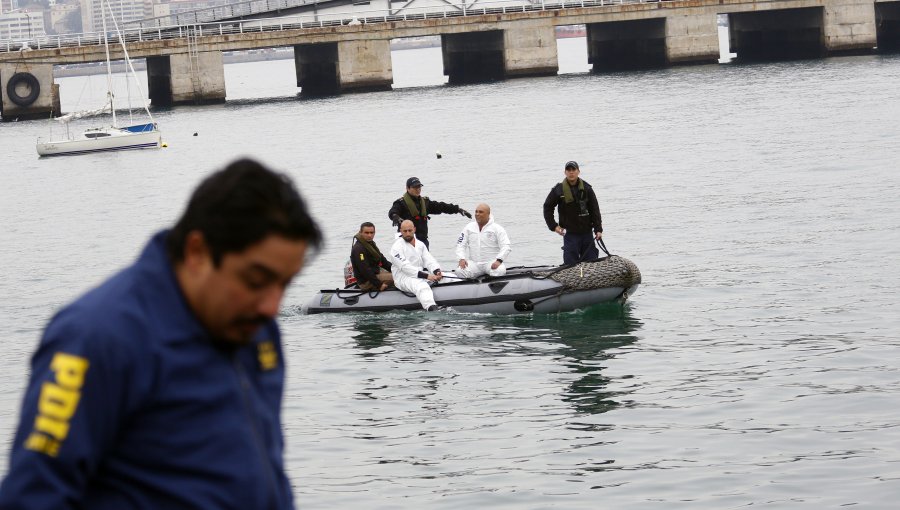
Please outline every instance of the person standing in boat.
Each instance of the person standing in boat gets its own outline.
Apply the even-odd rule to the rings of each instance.
[[[402,220],[411,220],[416,228],[416,236],[426,247],[430,246],[428,238],[428,221],[431,214],[460,214],[472,219],[472,214],[455,204],[435,201],[421,195],[422,182],[416,177],[410,177],[406,183],[406,193],[394,202],[387,215],[400,232]]]
[[[354,241],[351,251],[351,264],[360,289],[366,291],[383,291],[394,284],[391,272],[392,264],[380,251],[374,241],[375,233],[375,225],[369,221],[361,224],[359,232],[354,237]]]
[[[424,242],[416,238],[416,229],[414,223],[410,220],[403,220],[400,226],[400,236],[391,247],[392,271],[395,285],[398,289],[415,294],[424,309],[428,311],[433,311],[438,309],[430,286],[442,280],[443,276],[438,263],[430,253]]]
[[[281,418],[285,373],[281,335],[275,319],[286,291],[303,266],[307,250],[320,245],[322,235],[290,179],[245,158],[206,178],[193,193],[185,211],[171,230],[155,233],[135,263],[59,311],[49,323],[33,357],[5,478],[0,486],[0,508],[5,510],[154,508],[159,509],[294,509],[291,485],[284,468],[284,445]]]
[[[475,206],[475,221],[469,223],[462,231],[457,242],[456,253],[459,260],[455,274],[465,278],[473,278],[486,274],[493,276],[501,276],[507,273],[504,260],[511,251],[510,242],[506,231],[502,226],[494,222],[489,205],[482,203]]]
[[[565,178],[551,189],[543,205],[544,218],[548,228],[563,237],[563,254],[564,264],[571,264],[586,260],[596,259],[600,254],[594,242],[602,238],[602,220],[596,195],[592,187],[579,177],[581,171],[576,161],[568,161],[564,166]],[[554,208],[558,211],[559,221],[555,221]]]

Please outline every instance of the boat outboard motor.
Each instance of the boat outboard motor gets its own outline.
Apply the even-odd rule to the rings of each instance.
[[[348,287],[356,283],[357,283],[357,279],[353,270],[352,264],[350,260],[348,259],[344,267],[344,273],[345,287]]]

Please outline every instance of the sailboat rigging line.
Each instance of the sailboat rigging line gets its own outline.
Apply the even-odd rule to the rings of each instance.
[[[46,140],[39,137],[35,146],[39,157],[50,156],[74,155],[101,152],[158,148],[163,147],[160,131],[149,110],[149,106],[145,99],[143,107],[151,123],[133,124],[122,127],[118,126],[114,101],[115,95],[112,84],[112,67],[109,47],[110,39],[120,44],[126,65],[126,80],[130,78],[135,79],[142,96],[146,97],[137,79],[136,72],[118,25],[110,0],[100,0],[102,9],[103,43],[106,60],[107,86],[107,101],[102,108],[93,111],[72,113],[60,117],[61,122],[101,114],[108,109],[111,114],[112,126],[86,128],[79,138],[73,138],[69,136],[67,123],[67,135],[65,139],[53,139],[51,130],[51,139]],[[112,19],[113,33],[109,30],[106,16],[107,10]],[[129,116],[133,114],[129,101]],[[130,100],[130,87],[127,92]]]
[[[112,75],[109,48],[109,33],[107,29],[106,18],[106,14],[101,9],[101,15],[103,31],[104,43],[107,71],[107,96],[112,115],[112,125],[117,127],[116,113],[113,99],[114,95],[112,91]],[[110,15],[115,23],[114,14],[108,0],[105,3],[109,9]]]
[[[114,29],[121,47],[126,65],[132,76],[136,78],[137,74],[122,36],[109,0],[104,0],[110,12]],[[145,93],[139,81],[135,79],[135,84],[141,96],[145,111],[149,117],[151,123],[155,122],[147,104]],[[109,57],[108,42],[106,46],[108,70],[110,65]],[[105,15],[104,17],[104,31],[106,35]],[[115,113],[113,108],[113,119],[115,125]],[[110,83],[110,94],[112,94],[112,88]],[[111,70],[108,74],[111,80]]]

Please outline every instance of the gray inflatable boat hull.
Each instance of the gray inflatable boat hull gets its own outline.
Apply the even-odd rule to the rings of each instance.
[[[567,312],[601,303],[624,301],[636,291],[641,281],[640,273],[636,266],[626,259],[614,255],[595,261],[585,262],[571,266],[540,266],[511,268],[503,277],[484,277],[474,280],[456,280],[448,278],[432,287],[437,305],[449,307],[458,312],[504,314]],[[356,288],[320,290],[302,308],[303,313],[380,312],[399,310],[422,310],[421,305],[414,295],[395,289],[379,292],[365,292]]]

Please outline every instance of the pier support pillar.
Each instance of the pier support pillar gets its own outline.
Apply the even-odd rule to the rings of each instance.
[[[502,30],[492,30],[494,31],[474,32],[441,35],[444,75],[448,76],[450,84],[471,83],[477,83],[501,80],[505,78],[506,72],[506,58],[504,50],[504,34]]]
[[[226,97],[223,60],[221,52],[217,51],[199,52],[193,57],[187,53],[147,58],[148,89],[151,101],[154,106],[168,106],[184,104],[207,104],[224,102]]]
[[[587,24],[588,61],[593,64],[592,71],[661,67],[667,66],[668,61],[666,40],[667,34],[665,18],[653,18],[649,19]]]
[[[337,94],[340,90],[338,72],[338,43],[317,43],[315,44],[303,44],[294,46],[295,69],[297,80],[297,86],[301,88],[301,96]]]
[[[525,26],[521,28],[509,29],[504,29],[504,37],[505,77],[535,76],[556,75],[559,69],[557,54],[557,44],[554,25],[548,24],[537,26]]]
[[[855,0],[831,0],[826,2],[824,10],[824,23],[823,30],[825,50],[830,54],[863,54],[872,52],[877,44],[875,9],[875,3],[871,1]]]
[[[382,40],[362,40],[342,41],[337,43],[338,71],[338,83],[340,92],[355,92],[385,90],[390,90],[393,82],[391,52],[389,39]]]
[[[718,36],[718,20],[716,14],[681,16],[672,15],[666,18],[665,24],[666,34],[666,50],[667,62],[672,65],[683,64],[717,63],[720,58],[720,50]]]
[[[43,118],[60,115],[59,85],[54,83],[53,74],[53,65],[23,62],[14,64],[10,63],[0,64],[0,114],[5,122],[20,120]]]
[[[877,27],[877,46],[880,51],[893,51],[900,50],[900,1],[895,2],[880,2],[875,4],[876,18],[878,20]]]

